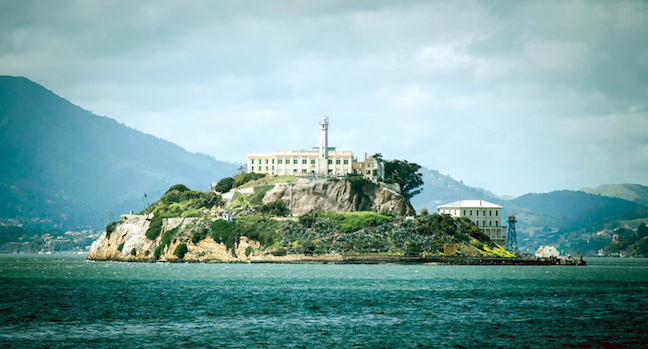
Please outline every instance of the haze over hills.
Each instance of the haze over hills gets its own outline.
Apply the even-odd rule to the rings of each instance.
[[[591,194],[600,195],[618,198],[644,205],[648,205],[648,187],[637,184],[614,184],[612,185],[602,185],[595,188],[586,188],[580,189],[580,191]]]
[[[154,201],[172,185],[182,183],[193,189],[207,190],[209,184],[233,173],[237,166],[202,154],[191,153],[172,143],[127,127],[110,118],[95,115],[73,104],[26,78],[1,76],[0,81],[0,164],[0,220],[23,223],[29,226],[69,229],[90,226],[98,229],[109,221],[111,212],[115,217],[127,210],[139,210],[145,208],[144,193]]]

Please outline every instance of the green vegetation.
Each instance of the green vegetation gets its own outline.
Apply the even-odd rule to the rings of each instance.
[[[154,254],[155,259],[159,259],[160,257],[164,252],[167,247],[170,246],[172,240],[178,232],[178,228],[174,228],[164,233],[160,242],[160,245],[155,249]]]
[[[174,252],[174,255],[181,259],[183,259],[185,255],[188,251],[187,245],[184,243],[180,243],[176,248]]]
[[[118,221],[110,223],[106,227],[106,238],[109,239],[111,234],[114,232],[117,226],[120,222]]]
[[[125,242],[122,242],[122,243],[118,245],[118,250],[121,252],[123,249]]]
[[[338,225],[341,232],[347,233],[365,228],[365,227],[376,226],[392,221],[394,218],[373,212],[345,212],[343,213],[331,212],[313,213],[300,216],[298,220],[309,228],[311,228],[314,222],[319,218],[329,218],[334,224]]]
[[[253,173],[246,173],[242,172],[237,174],[234,178],[233,185],[232,183],[232,188],[236,188],[241,186],[251,181],[253,181],[257,180],[266,176],[266,174],[257,173],[251,172]]]
[[[137,252],[136,248],[133,247],[130,252],[130,253],[132,256],[136,256]]]
[[[273,186],[275,185],[266,185],[262,186],[255,186],[253,190],[255,190],[254,191],[252,195],[249,199],[249,204],[257,206],[262,204],[262,200],[266,193],[275,187]]]
[[[145,233],[146,238],[150,240],[152,240],[156,239],[159,235],[161,231],[162,227],[162,217],[160,216],[154,216],[151,220],[149,226],[149,227]]]
[[[226,177],[219,180],[219,181],[213,189],[214,190],[218,192],[224,193],[227,192],[232,189],[232,186],[234,182],[234,178],[230,177]]]
[[[277,256],[283,256],[287,255],[287,250],[283,248],[280,248],[276,250],[271,252],[272,255]]]
[[[245,254],[247,258],[253,251],[252,247],[248,246],[245,251]]]
[[[194,232],[191,238],[191,241],[195,244],[199,243],[201,241],[207,237],[210,233],[210,229],[204,228],[202,228],[197,231]]]
[[[384,181],[387,183],[398,183],[400,186],[402,195],[408,200],[422,191],[422,189],[417,189],[424,184],[421,173],[419,171],[422,167],[415,163],[410,163],[405,160],[393,160],[391,161],[385,161],[385,177]]]
[[[514,257],[495,244],[468,219],[455,219],[448,215],[435,214],[418,217],[414,220],[392,221],[390,217],[372,217],[370,212],[361,212],[366,220],[359,219],[352,214],[342,219],[334,213],[302,215],[299,223],[287,222],[280,230],[282,247],[286,241],[291,247],[287,253],[319,254],[325,253],[359,254],[428,255],[443,254],[444,244],[456,244],[460,246],[458,255],[477,256],[485,255],[491,256]],[[344,230],[332,220],[346,224],[353,223]],[[339,231],[350,231],[345,234]]]
[[[261,213],[283,217],[287,216],[290,213],[288,201],[279,199],[260,206],[257,210]]]
[[[223,203],[222,197],[216,193],[208,192],[202,192],[189,190],[186,186],[179,184],[171,187],[158,201],[146,208],[143,212],[145,214],[153,213],[153,217],[145,234],[149,240],[153,240],[157,238],[161,232],[163,218],[186,217],[195,217],[200,216],[205,209],[210,209],[215,206],[221,206]]]
[[[604,252],[607,255],[634,257],[648,257],[648,228],[645,223],[641,223],[638,228],[636,234],[623,228],[618,228],[614,233],[620,238],[615,242],[611,242],[605,247]]]

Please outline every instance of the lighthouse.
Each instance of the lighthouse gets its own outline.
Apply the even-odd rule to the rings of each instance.
[[[324,175],[328,174],[328,117],[323,116],[319,124],[320,126],[319,152],[319,173]]]

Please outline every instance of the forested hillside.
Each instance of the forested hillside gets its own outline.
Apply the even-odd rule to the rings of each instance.
[[[112,214],[117,217],[122,211],[143,209],[146,205],[144,198],[145,192],[153,201],[173,183],[184,183],[192,188],[206,190],[209,184],[234,172],[235,164],[218,161],[207,155],[191,153],[172,143],[127,127],[110,118],[95,115],[74,105],[41,86],[25,78],[0,76],[0,179],[0,222],[19,223],[27,226],[63,229],[86,227],[104,227]]]

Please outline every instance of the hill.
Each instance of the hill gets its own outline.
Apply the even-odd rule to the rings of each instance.
[[[600,195],[610,197],[618,198],[644,205],[648,205],[648,187],[637,184],[618,184],[614,185],[602,185],[595,188],[584,188],[579,190],[589,194]]]
[[[534,225],[543,224],[568,229],[579,228],[595,224],[602,221],[635,219],[648,216],[648,207],[621,199],[589,194],[578,191],[561,190],[548,193],[536,194],[527,194],[510,201],[508,211],[517,210],[522,213],[540,218],[540,220],[529,219],[528,224]]]
[[[484,189],[467,186],[462,181],[458,181],[446,175],[441,174],[436,170],[432,170],[422,167],[420,170],[424,183],[422,192],[411,199],[411,203],[418,212],[423,208],[427,208],[429,212],[436,212],[436,206],[456,201],[468,199],[477,200],[481,199],[496,203],[500,203],[502,200],[495,197],[495,195]]]
[[[63,229],[86,227],[102,228],[110,219],[111,212],[116,216],[129,209],[140,210],[146,206],[143,197],[145,193],[153,200],[172,184],[183,183],[192,188],[205,189],[212,182],[235,172],[235,164],[218,161],[207,155],[191,153],[172,143],[130,128],[110,118],[95,115],[73,104],[26,78],[2,76],[0,80],[0,161],[3,165],[0,169],[0,222],[21,223],[26,226]]]

